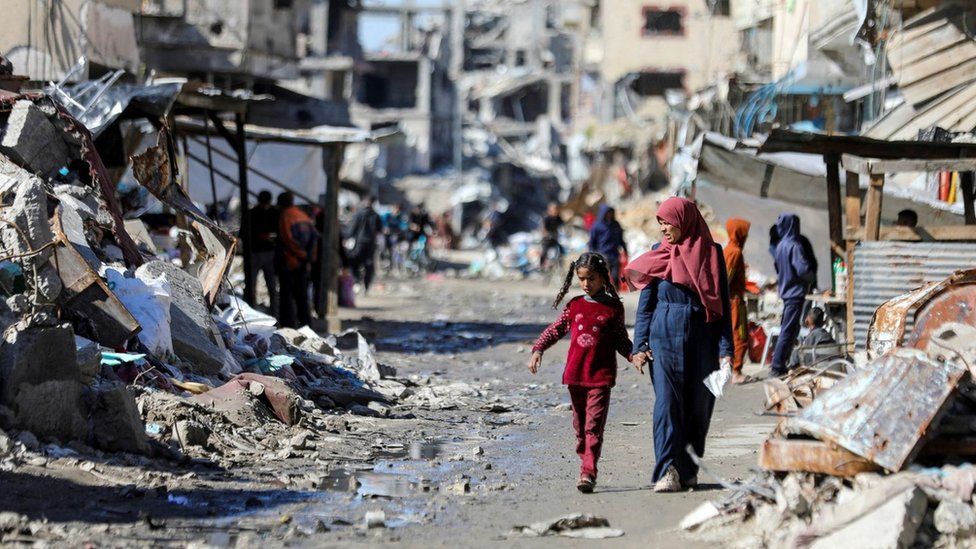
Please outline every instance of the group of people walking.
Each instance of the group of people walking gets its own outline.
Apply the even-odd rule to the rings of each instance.
[[[283,327],[297,327],[311,323],[311,311],[309,292],[313,270],[320,268],[318,247],[320,233],[311,216],[295,204],[294,194],[286,191],[278,195],[276,204],[272,204],[272,193],[263,190],[258,196],[258,203],[250,211],[250,231],[252,242],[251,279],[255,280],[260,273],[263,277],[268,291],[270,310],[278,316],[279,322]]]
[[[539,370],[544,353],[564,336],[570,335],[570,344],[562,380],[570,392],[577,443],[576,450],[581,462],[577,488],[585,494],[594,491],[611,393],[617,377],[616,353],[626,358],[641,374],[649,366],[654,393],[653,432],[656,461],[652,477],[655,492],[672,492],[697,486],[698,467],[686,449],[702,457],[716,397],[702,382],[718,369],[730,369],[734,381],[743,382],[742,367],[749,344],[745,302],[746,272],[743,250],[751,225],[746,219],[728,219],[729,243],[725,248],[714,242],[709,227],[694,202],[674,196],[661,204],[656,216],[662,231],[661,243],[628,263],[622,276],[631,289],[640,291],[632,341],[626,332],[624,307],[616,291],[621,253],[626,253],[622,231],[611,207],[603,207],[591,232],[590,250],[571,263],[553,307],[557,308],[576,278],[583,294],[570,300],[558,318],[536,341],[528,367],[533,374]],[[776,224],[778,240],[774,249],[780,289],[785,302],[784,321],[773,362],[773,374],[783,373],[796,338],[802,301],[810,287],[816,268],[800,238],[798,217],[784,213]]]

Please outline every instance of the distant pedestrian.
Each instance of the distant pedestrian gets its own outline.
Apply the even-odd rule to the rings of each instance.
[[[382,220],[374,208],[375,200],[370,196],[366,196],[351,222],[350,235],[354,242],[353,248],[349,255],[350,262],[354,276],[363,284],[364,291],[368,291],[375,275],[375,263],[378,241],[382,228]]]
[[[779,295],[784,304],[780,329],[772,361],[771,369],[774,376],[786,374],[789,359],[799,333],[802,312],[806,296],[816,281],[815,261],[811,261],[812,250],[808,250],[809,242],[805,245],[801,240],[799,229],[799,218],[793,214],[780,214],[776,225],[780,240],[776,247],[774,260],[777,276]]]
[[[743,250],[751,225],[748,221],[738,218],[729,218],[726,224],[729,240],[728,244],[724,250],[724,256],[728,277],[732,334],[734,345],[734,352],[732,364],[733,378],[733,383],[741,383],[746,379],[742,373],[745,357],[749,347],[748,319],[745,301],[746,281],[746,267],[744,259]]]
[[[458,236],[454,229],[452,212],[449,210],[445,210],[436,218],[436,231],[438,239],[442,248],[448,250],[457,250],[459,246],[459,241]]]
[[[263,275],[269,296],[269,309],[272,315],[278,315],[278,290],[277,275],[275,265],[275,253],[276,243],[279,227],[279,212],[272,202],[273,196],[269,191],[265,190],[258,193],[258,204],[251,209],[249,216],[251,228],[250,233],[252,240],[252,259],[251,264],[252,280],[256,280],[259,273]]]
[[[528,368],[534,374],[538,371],[544,353],[566,334],[570,334],[571,340],[562,380],[568,387],[572,403],[573,423],[576,434],[576,451],[581,460],[580,475],[576,486],[580,492],[591,493],[595,486],[598,472],[597,465],[601,452],[611,393],[617,375],[616,352],[629,359],[632,345],[624,324],[624,307],[611,282],[606,259],[596,253],[584,253],[570,265],[565,281],[553,304],[554,309],[558,307],[576,276],[584,295],[571,299],[556,322],[547,327],[535,343]]]
[[[280,194],[277,202],[280,209],[278,257],[281,288],[279,323],[284,327],[297,328],[311,323],[309,296],[309,275],[311,267],[317,256],[317,247],[318,235],[312,220],[307,214],[294,204],[294,195],[287,191]]]
[[[616,219],[615,209],[607,205],[603,205],[598,213],[596,221],[590,232],[589,251],[600,253],[608,262],[610,275],[614,285],[618,285],[620,281],[620,256],[627,253],[622,227]]]
[[[559,214],[559,205],[556,203],[550,203],[548,207],[546,215],[543,219],[541,225],[542,234],[541,245],[540,268],[544,269],[548,268],[549,250],[556,250],[555,263],[558,264],[565,252],[559,240],[559,233],[565,222]]]
[[[673,196],[661,204],[657,214],[664,238],[650,251],[638,257],[626,267],[629,286],[641,290],[635,325],[632,362],[642,370],[642,364],[651,361],[652,382],[655,395],[653,419],[656,462],[652,477],[655,492],[672,492],[696,486],[698,468],[685,450],[689,445],[698,456],[703,456],[715,399],[702,381],[722,366],[731,367],[733,352],[728,282],[722,247],[713,241],[709,228],[694,202]]]

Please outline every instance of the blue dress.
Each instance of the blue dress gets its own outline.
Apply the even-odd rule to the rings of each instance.
[[[656,280],[642,290],[636,316],[634,340],[634,353],[651,350],[653,357],[651,373],[655,396],[653,418],[656,463],[652,481],[658,481],[670,465],[675,467],[682,481],[687,481],[697,475],[698,469],[685,451],[689,443],[699,457],[704,455],[705,443],[715,399],[702,381],[719,367],[719,356],[733,356],[733,346],[727,276],[724,261],[720,261],[720,286],[722,290],[723,315],[718,321],[706,323],[704,310],[697,295],[689,288],[663,280]],[[719,257],[723,257],[721,247],[717,245]]]

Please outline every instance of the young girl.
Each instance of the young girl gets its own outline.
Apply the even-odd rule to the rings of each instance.
[[[573,408],[573,422],[577,440],[576,451],[581,460],[580,476],[577,485],[579,492],[591,493],[596,485],[597,464],[601,451],[611,392],[617,373],[615,352],[629,359],[632,345],[624,324],[624,309],[611,281],[607,259],[597,253],[585,253],[571,264],[564,283],[553,304],[555,310],[567,292],[575,275],[584,294],[570,300],[557,321],[550,325],[536,341],[528,368],[534,374],[538,371],[543,353],[569,332],[571,340],[562,383],[568,386]]]

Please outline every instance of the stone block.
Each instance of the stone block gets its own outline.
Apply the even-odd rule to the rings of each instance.
[[[925,516],[928,504],[928,498],[922,490],[913,486],[890,498],[886,502],[830,534],[817,540],[811,545],[811,549],[832,549],[838,547],[857,547],[861,549],[902,549],[912,547],[919,528]]]
[[[43,177],[47,177],[69,163],[70,154],[61,132],[36,105],[27,100],[20,100],[15,103],[9,116],[6,128],[0,141],[0,151],[22,166]]]
[[[205,375],[216,375],[224,366],[227,355],[223,340],[206,304],[202,286],[199,280],[175,265],[162,261],[151,261],[141,266],[136,272],[137,277],[143,279],[155,279],[164,274],[170,285],[172,300],[170,308],[172,337],[174,350],[177,356],[193,365],[198,373]]]
[[[969,536],[976,533],[976,511],[971,504],[949,500],[945,500],[940,502],[934,514],[934,524],[937,531],[941,533],[956,536]]]
[[[105,451],[145,454],[149,452],[149,445],[145,431],[145,427],[141,418],[133,395],[122,385],[112,385],[95,389],[90,413],[91,439],[93,446]]]

